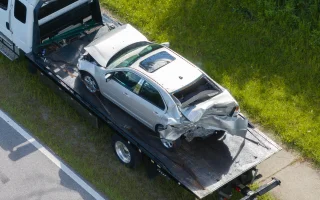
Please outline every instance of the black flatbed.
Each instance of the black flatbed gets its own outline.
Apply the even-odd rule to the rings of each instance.
[[[133,118],[107,99],[99,95],[93,95],[86,89],[78,74],[76,65],[80,56],[84,51],[84,47],[91,42],[96,32],[94,32],[61,48],[46,55],[36,55],[32,53],[26,55],[27,59],[37,67],[40,72],[44,75],[59,88],[84,107],[92,114],[96,116],[116,130],[122,136],[135,146],[151,159],[160,170],[186,188],[199,198],[202,198],[212,193],[262,162],[277,152],[281,150],[279,146],[264,134],[255,128],[248,128],[246,139],[236,136],[227,135],[223,141],[216,141],[210,138],[204,139],[196,139],[191,142],[183,141],[182,146],[175,152],[171,152],[165,149],[160,142],[155,133]]]

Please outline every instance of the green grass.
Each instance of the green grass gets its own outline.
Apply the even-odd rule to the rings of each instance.
[[[160,176],[153,180],[148,180],[146,173],[146,168],[142,165],[137,170],[132,170],[125,167],[117,160],[111,148],[111,135],[114,133],[106,126],[96,129],[92,128],[80,115],[50,89],[40,81],[38,77],[29,74],[26,68],[27,62],[23,59],[19,61],[12,62],[0,55],[0,108],[11,115],[15,120],[51,149],[100,191],[105,194],[111,199],[121,200],[124,199],[135,199],[139,200],[144,199],[194,199],[194,196],[175,183]],[[215,199],[214,194],[205,198],[209,200]],[[268,196],[264,196],[263,200],[272,199]],[[233,199],[240,199],[237,195]]]
[[[102,4],[114,13],[143,31],[150,39],[160,42],[170,41],[172,48],[195,63],[202,63],[202,68],[213,78],[231,91],[251,120],[272,131],[288,145],[297,149],[306,157],[320,165],[320,65],[320,29],[318,1],[309,0],[305,1],[291,0],[244,0],[240,1],[200,0],[141,0],[137,1],[115,0],[101,0]]]

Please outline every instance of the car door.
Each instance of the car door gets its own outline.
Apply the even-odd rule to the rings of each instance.
[[[120,71],[122,70],[113,72],[112,78],[109,79],[102,82],[101,85],[100,90],[102,94],[134,117],[139,118],[136,113],[134,108],[132,104],[133,100],[133,98],[136,94],[133,92],[141,79],[138,75],[129,71]]]
[[[11,5],[11,1],[13,0],[0,0],[0,32],[7,38],[11,41],[12,39],[12,34],[10,28],[10,21]]]
[[[139,118],[143,119],[148,125],[150,128],[154,129],[157,124],[163,124],[164,122],[163,123],[164,118],[163,117],[166,111],[166,105],[162,97],[157,89],[151,84],[147,81],[143,81],[141,88],[138,88],[137,93],[138,91],[138,95],[133,97],[134,99],[134,106],[137,111]]]

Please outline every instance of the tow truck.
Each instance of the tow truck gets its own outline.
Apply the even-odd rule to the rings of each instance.
[[[281,150],[280,146],[259,130],[249,123],[246,138],[228,135],[221,141],[212,140],[208,138],[183,143],[177,151],[169,151],[164,148],[152,131],[112,103],[98,94],[89,93],[79,76],[77,65],[78,60],[84,52],[84,48],[94,39],[97,32],[103,27],[108,31],[123,24],[119,21],[101,12],[99,0],[1,0],[0,5],[0,52],[12,61],[24,55],[29,62],[28,68],[31,73],[39,75],[41,80],[40,84],[46,84],[91,122],[96,127],[104,123],[114,129],[115,133],[112,137],[112,143],[116,156],[125,164],[121,153],[126,153],[135,163],[129,167],[135,167],[141,162],[143,156],[148,169],[148,176],[153,177],[159,174],[169,178],[192,193],[196,198],[201,199],[215,192],[219,199],[230,199],[234,190],[241,192],[243,196],[242,200],[255,199],[281,184],[280,180],[274,178],[267,184],[262,186],[255,191],[250,190],[248,186],[261,176],[258,172],[256,166]],[[119,144],[125,152],[119,152]],[[245,117],[240,113],[240,117]]]

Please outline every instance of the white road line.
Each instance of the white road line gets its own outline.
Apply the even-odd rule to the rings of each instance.
[[[71,178],[76,182],[93,197],[98,200],[105,200],[104,198],[85,182],[78,176],[69,168],[64,164],[56,157],[51,153],[42,145],[38,142],[30,135],[24,130],[8,116],[2,111],[0,109],[0,117],[19,133],[29,142],[32,144],[41,152],[63,171]]]

